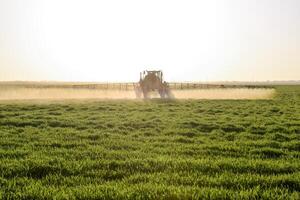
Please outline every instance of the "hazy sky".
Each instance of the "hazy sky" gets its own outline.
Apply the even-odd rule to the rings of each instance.
[[[255,81],[262,80],[283,80],[300,79],[300,0],[147,0],[77,0],[0,0],[0,80],[49,80],[72,81],[138,81],[139,72],[145,69],[160,69],[164,71],[167,81],[194,81],[239,80]]]

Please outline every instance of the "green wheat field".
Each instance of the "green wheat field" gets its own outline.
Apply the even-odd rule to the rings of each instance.
[[[300,86],[277,86],[275,98],[267,100],[163,100],[154,99],[146,101],[106,100],[40,102],[4,101],[0,102],[0,199],[300,199]]]

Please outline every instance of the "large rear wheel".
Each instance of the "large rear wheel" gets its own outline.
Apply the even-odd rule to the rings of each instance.
[[[141,86],[137,86],[133,89],[135,89],[136,98],[139,99],[142,97],[142,91],[140,87]]]
[[[147,88],[143,88],[143,93],[144,99],[148,99],[149,95],[148,97],[149,94],[149,90],[148,92]]]
[[[164,89],[160,89],[162,90],[159,90],[159,94],[161,98],[166,98],[166,93]]]

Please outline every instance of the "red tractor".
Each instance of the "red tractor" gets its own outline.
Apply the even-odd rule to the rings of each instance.
[[[149,98],[149,96],[150,92],[154,92],[154,91],[158,92],[161,98],[170,98],[170,91],[168,85],[164,80],[163,82],[163,75],[162,71],[144,71],[140,73],[140,80],[137,87],[135,89],[137,98],[141,98],[142,93],[145,99]]]

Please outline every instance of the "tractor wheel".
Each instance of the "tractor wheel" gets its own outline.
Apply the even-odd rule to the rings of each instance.
[[[140,87],[139,86],[135,88],[135,92],[137,100],[138,99],[140,99],[142,95],[142,91]]]
[[[143,89],[143,93],[144,99],[148,99],[148,90],[147,89]]]
[[[165,98],[166,96],[166,94],[164,90],[159,90],[159,94],[161,98]]]
[[[165,91],[166,97],[170,99],[174,98],[174,97],[169,88],[166,88]]]

